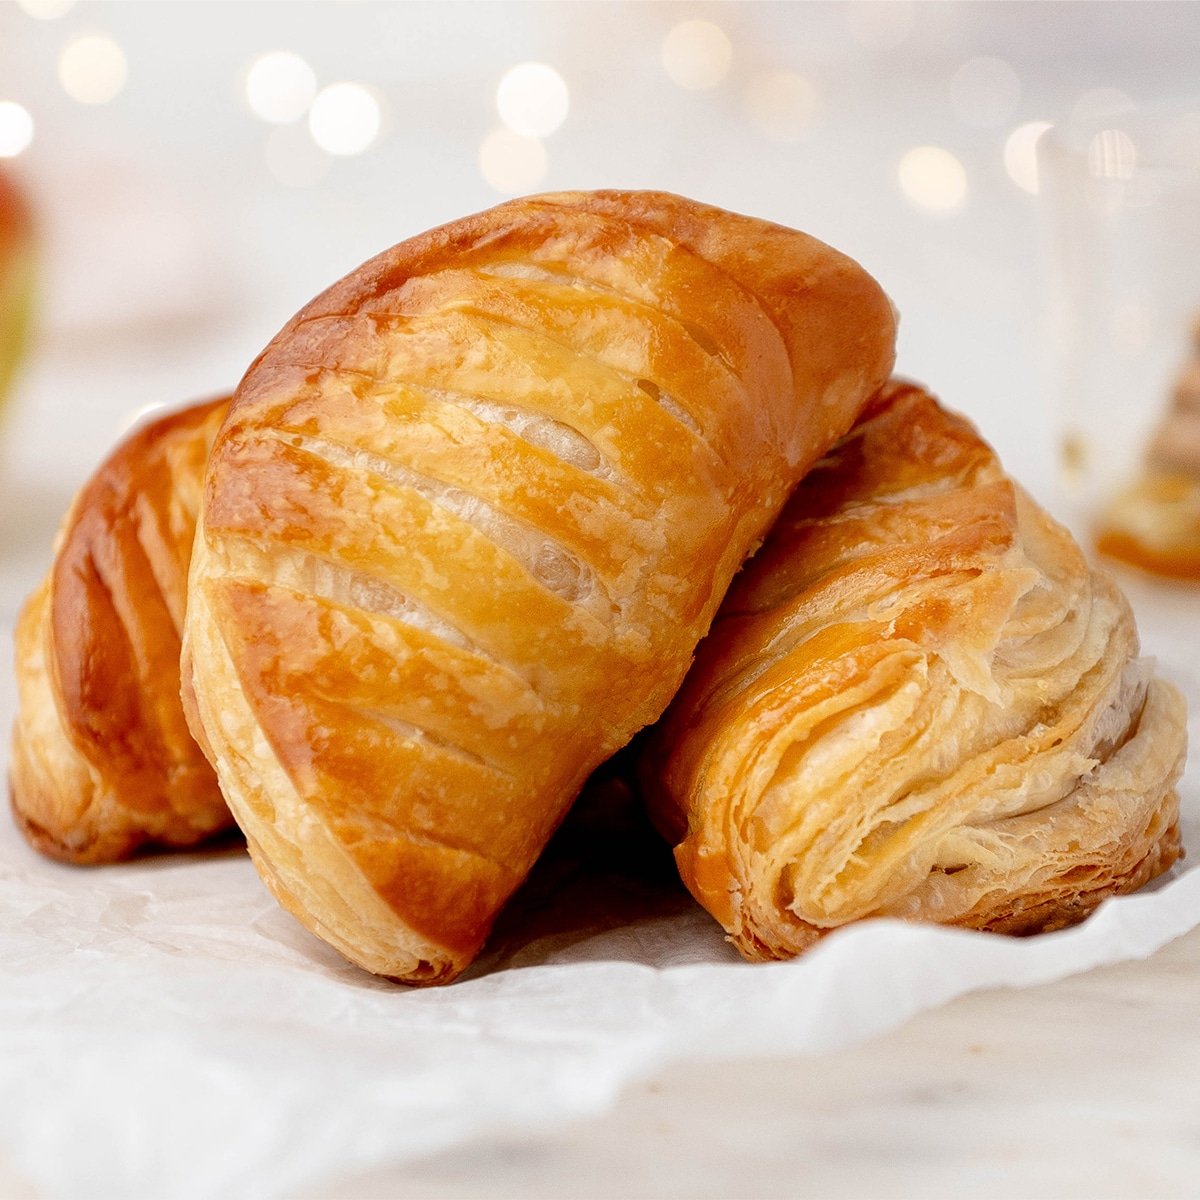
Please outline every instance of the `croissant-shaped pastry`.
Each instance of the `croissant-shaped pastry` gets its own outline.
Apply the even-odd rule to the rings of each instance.
[[[642,761],[658,823],[671,839],[683,880],[749,960],[793,956],[829,930],[866,916],[895,916],[1011,933],[1052,929],[1080,920],[1106,896],[1135,889],[1170,866],[1179,855],[1176,786],[1186,746],[1183,698],[1141,661],[1130,607],[1108,578],[1091,570],[1072,538],[1014,484],[970,426],[917,387],[892,382],[851,432],[802,482],[760,551],[732,588],[678,698],[652,736]]]
[[[24,607],[15,632],[19,709],[13,736],[10,793],[16,822],[36,849],[73,863],[106,863],[127,857],[144,844],[180,847],[194,844],[233,824],[212,770],[187,730],[180,700],[179,658],[188,569],[205,459],[228,404],[225,398],[157,419],[139,430],[114,451],[79,492],[59,531],[52,570]]]
[[[846,430],[893,360],[894,317],[885,295],[856,264],[803,234],[660,193],[557,194],[513,202],[405,242],[364,265],[310,304],[274,339],[245,376],[211,456],[191,575],[185,649],[186,706],[267,885],[304,924],[366,969],[409,982],[447,981],[466,966],[591,770],[666,707],[731,578],[807,467]]]

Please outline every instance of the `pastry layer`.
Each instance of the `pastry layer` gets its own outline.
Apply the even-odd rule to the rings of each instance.
[[[644,764],[659,824],[672,840],[685,883],[749,959],[795,955],[828,930],[868,916],[897,916],[1014,933],[1054,928],[1081,919],[1105,896],[1139,887],[1179,857],[1176,784],[1186,750],[1184,701],[1141,660],[1129,605],[1107,576],[1093,571],[1070,536],[1014,484],[974,429],[916,387],[894,381],[797,489],[763,547],[736,581],[679,695],[653,737]]]
[[[331,288],[288,323],[246,374],[211,459],[192,569],[187,641],[191,716],[268,886],[305,924],[367,969],[416,983],[449,979],[467,964],[591,770],[666,706],[733,575],[807,467],[845,430],[892,364],[895,319],[883,292],[856,264],[803,234],[661,193],[554,194],[510,203],[395,246]]]

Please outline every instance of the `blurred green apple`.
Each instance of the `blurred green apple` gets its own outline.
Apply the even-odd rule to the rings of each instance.
[[[0,405],[5,401],[18,362],[24,349],[29,328],[32,305],[34,266],[34,224],[30,206],[11,178],[0,168]]]

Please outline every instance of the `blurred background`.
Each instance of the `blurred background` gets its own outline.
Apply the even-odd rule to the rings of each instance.
[[[1051,503],[1058,485],[1059,416],[1047,363],[1048,266],[1035,143],[1048,124],[1131,111],[1198,89],[1200,4],[1124,3],[616,3],[117,2],[5,0],[0,5],[0,170],[26,193],[37,231],[32,334],[8,396],[0,489],[0,615],[6,622],[48,560],[49,537],[71,494],[123,428],[156,405],[173,406],[231,388],[259,349],[300,305],[366,257],[413,233],[519,193],[606,186],[663,188],[802,228],[856,257],[882,282],[902,313],[899,367],[972,417],[1019,477]]]

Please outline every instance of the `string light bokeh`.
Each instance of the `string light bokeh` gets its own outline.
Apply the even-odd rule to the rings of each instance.
[[[246,359],[299,304],[357,262],[402,237],[505,198],[537,190],[603,186],[661,187],[805,228],[858,258],[882,279],[902,313],[901,367],[936,382],[964,408],[984,414],[1000,447],[1029,441],[1009,397],[1030,392],[1037,368],[1040,188],[1036,147],[1052,121],[1103,118],[1089,161],[1098,178],[1124,178],[1140,152],[1120,117],[1192,85],[1200,6],[1156,6],[1151,21],[1137,4],[807,3],[504,3],[464,6],[424,3],[71,4],[65,0],[22,0],[0,7],[0,159],[39,196],[48,249],[42,289],[42,337],[68,346],[165,330],[191,332],[204,353],[163,355],[163,386],[186,395],[225,387],[235,369],[209,365]],[[1200,163],[1200,100],[1193,125],[1181,124],[1174,154]],[[157,229],[154,255],[140,243]]]
[[[781,144],[800,144],[819,127],[837,129],[837,112],[822,104],[822,85],[813,77],[835,61],[842,79],[875,74],[874,60],[909,47],[929,55],[929,39],[915,46],[928,15],[909,0],[861,0],[849,3],[801,6],[783,14],[799,30],[819,8],[826,36],[806,47],[806,71],[794,69],[794,47],[780,49],[765,26],[781,23],[763,20],[763,5],[710,4],[698,7],[703,14],[669,21],[684,6],[672,6],[655,15],[638,5],[609,5],[609,13],[626,17],[629,44],[640,47],[643,76],[648,52],[654,49],[662,82],[686,93],[726,92],[725,103],[741,117],[746,135]],[[239,77],[247,111],[269,125],[286,125],[305,119],[315,148],[335,158],[364,154],[379,141],[394,80],[321,80],[311,62],[294,48],[262,48],[244,64]],[[480,176],[497,192],[507,194],[531,181],[536,187],[551,167],[547,146],[532,147],[560,131],[572,111],[571,87],[562,70],[545,62],[526,60],[501,68],[493,102],[501,126],[479,133],[475,156]],[[1017,121],[1025,97],[1019,68],[999,54],[973,54],[953,61],[954,38],[943,31],[944,112],[961,126],[1000,131],[993,145],[1013,183],[1025,192],[1036,192],[1029,161],[1031,132],[1043,119]],[[66,96],[86,105],[110,105],[126,87],[129,69],[124,46],[109,32],[68,30],[59,43],[55,75]],[[905,165],[894,174],[900,196],[920,211],[939,215],[962,207],[970,190],[968,165],[951,148],[916,144],[898,149],[892,158]],[[270,175],[288,186],[317,186],[328,172],[299,168],[295,142],[266,135],[261,155]],[[14,97],[0,98],[0,155],[14,157],[30,149],[34,120],[31,108]],[[1072,120],[1132,111],[1137,103],[1120,87],[1100,84],[1077,93],[1069,112]],[[67,26],[79,11],[71,0],[18,0],[17,9],[34,22]],[[1131,148],[1112,138],[1095,149],[1103,170],[1120,170]],[[848,65],[827,33],[840,22],[842,41],[860,49],[861,62]],[[913,68],[891,62],[891,82],[906,91]],[[551,16],[541,5],[497,5],[532,10],[537,17]],[[336,27],[335,5],[326,5],[330,27]],[[447,81],[456,77],[453,63],[446,62]],[[569,27],[571,14],[561,14],[556,23]],[[576,61],[581,75],[593,64]],[[959,4],[957,23],[966,23]]]
[[[34,127],[32,116],[22,105],[10,100],[0,101],[0,158],[14,158],[25,151],[33,141]]]
[[[124,87],[127,79],[127,64],[124,50],[114,39],[104,34],[86,34],[71,40],[64,45],[58,60],[58,77],[64,91],[73,99],[84,104],[94,105],[107,104],[118,96]]]

